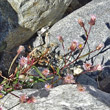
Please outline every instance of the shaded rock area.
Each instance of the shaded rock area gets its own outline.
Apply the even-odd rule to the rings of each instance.
[[[7,109],[16,110],[37,110],[35,109],[40,110],[80,110],[78,109],[85,110],[110,110],[110,94],[106,93],[103,92],[99,90],[94,88],[91,86],[82,86],[86,88],[85,91],[82,92],[77,89],[77,87],[78,86],[69,84],[70,85],[65,85],[59,86],[54,88],[49,91],[44,90],[44,89],[39,90],[33,89],[35,90],[29,89],[25,90],[15,91],[13,93],[19,96],[22,94],[33,95],[35,97],[36,97],[37,102],[32,104],[26,104],[28,103],[23,104],[19,104],[19,99],[14,96],[9,94],[4,98],[1,100],[0,101],[2,103],[4,103],[3,107],[7,110]]]
[[[69,14],[75,10],[85,5],[91,1],[93,0],[72,0],[71,4],[69,6],[66,11],[64,15],[65,16]]]
[[[1,0],[0,5],[0,32],[1,30],[0,35],[1,35],[0,40],[0,51],[3,51],[4,49],[9,50],[18,45],[21,44],[27,40],[38,30],[44,26],[48,25],[49,26],[53,24],[59,20],[63,15],[65,11],[71,2],[73,0],[60,0],[62,1],[56,0],[48,0],[50,1],[42,0],[33,0],[35,1],[29,0],[23,0],[19,1],[13,0]]]
[[[110,76],[105,78],[101,81],[100,82],[100,89],[103,91],[110,93]]]

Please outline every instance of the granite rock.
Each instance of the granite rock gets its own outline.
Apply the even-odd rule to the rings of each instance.
[[[78,20],[79,18],[83,20],[85,24],[86,29],[89,30],[90,25],[89,27],[88,21],[90,20],[90,15],[95,15],[96,17],[96,24],[93,26],[89,35],[88,43],[86,47],[82,53],[82,55],[83,55],[88,52],[94,50],[98,44],[103,43],[104,43],[104,47],[99,51],[92,53],[89,57],[83,58],[84,62],[85,60],[90,62],[93,64],[101,64],[106,65],[106,66],[110,64],[110,51],[109,53],[110,45],[110,11],[109,11],[110,9],[109,4],[110,6],[110,1],[108,0],[105,1],[101,0],[92,0],[91,2],[73,12],[69,15],[52,26],[49,31],[50,35],[50,42],[59,43],[57,36],[59,36],[59,35],[63,37],[64,41],[65,48],[66,48],[70,47],[71,43],[73,40],[77,40],[80,42],[84,42],[85,34],[84,30],[80,26],[78,23]],[[106,76],[110,75],[110,68],[108,67],[107,66],[104,70],[104,74],[103,77],[108,77]],[[58,51],[62,52],[60,53],[62,54],[64,53],[61,44],[57,50]]]
[[[43,27],[48,25],[49,26],[53,24],[59,20],[63,15],[65,11],[71,2],[73,0],[47,0],[18,0],[1,0],[0,5],[0,37],[0,52],[4,50],[4,49],[9,50],[18,45],[21,44],[27,40],[37,31]]]
[[[37,102],[36,103],[28,104],[26,103],[22,104],[19,103],[19,99],[14,96],[10,94],[9,94],[2,99],[1,98],[0,102],[5,104],[2,106],[6,109],[16,110],[20,109],[19,110],[52,110],[80,110],[110,110],[110,94],[106,93],[94,88],[91,86],[85,86],[85,91],[82,92],[78,90],[76,85],[74,85],[68,84],[70,85],[65,85],[59,86],[54,88],[49,91],[47,91],[43,89],[39,90],[35,89],[27,89],[18,91],[14,91],[13,93],[19,96],[22,94],[33,95],[35,97],[36,97]]]

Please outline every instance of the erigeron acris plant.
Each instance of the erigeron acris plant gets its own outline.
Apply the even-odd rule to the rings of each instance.
[[[74,67],[74,71],[72,72],[70,68],[71,64],[75,64],[76,62],[77,61],[84,57],[85,57],[94,52],[100,50],[103,46],[103,44],[99,44],[95,49],[90,52],[86,53],[87,54],[81,55],[81,54],[85,47],[88,40],[88,39],[92,26],[95,25],[96,19],[97,18],[93,15],[90,20],[89,23],[90,27],[88,33],[87,31],[84,23],[80,18],[78,21],[79,25],[84,29],[86,37],[85,43],[79,42],[77,40],[73,40],[71,43],[69,50],[70,51],[69,54],[66,55],[65,50],[63,37],[61,36],[59,36],[57,37],[61,44],[64,51],[64,55],[63,57],[58,59],[57,58],[53,58],[51,55],[50,47],[45,48],[43,52],[39,50],[36,49],[38,48],[33,49],[30,53],[28,53],[26,57],[22,56],[19,60],[18,66],[15,69],[14,73],[10,73],[11,70],[14,63],[18,57],[21,53],[21,52],[25,51],[25,50],[24,46],[19,46],[18,51],[17,49],[17,54],[13,60],[10,66],[8,73],[9,73],[9,77],[7,78],[2,75],[2,72],[0,72],[0,76],[4,79],[1,83],[0,86],[0,98],[2,98],[5,94],[9,93],[19,98],[21,103],[31,103],[36,102],[35,98],[33,96],[31,97],[27,96],[24,94],[20,96],[18,96],[10,92],[12,91],[29,87],[32,88],[33,84],[40,82],[46,83],[45,84],[45,88],[48,92],[51,88],[53,88],[55,83],[56,83],[60,80],[64,81],[63,82],[62,84],[76,84],[74,77],[80,74],[83,74],[87,72],[102,71],[104,67],[101,64],[93,65],[87,62],[83,64],[83,65],[82,69],[80,65],[79,65],[76,67]],[[51,60],[52,60],[52,58],[57,60],[58,62],[56,63],[60,63],[60,59],[64,62],[63,63],[62,67],[59,67],[53,64]],[[74,60],[71,61],[72,54],[78,50],[79,52],[77,56]],[[31,69],[33,69],[38,73],[37,75],[33,75],[29,73],[30,68]],[[41,71],[39,70],[37,66],[41,66],[40,65],[45,67],[45,69]],[[78,88],[81,92],[82,91],[85,89],[80,85],[78,83]],[[64,74],[64,70],[67,69],[66,74]],[[54,82],[54,80],[56,76],[58,77]],[[50,80],[51,84],[46,82]],[[39,55],[36,55],[37,52],[39,52]]]

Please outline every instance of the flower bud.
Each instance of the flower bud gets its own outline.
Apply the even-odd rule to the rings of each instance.
[[[57,37],[60,42],[64,42],[63,38],[61,37],[63,36],[59,36]]]
[[[17,51],[18,55],[19,54],[24,51],[25,51],[25,47],[21,45],[20,45]]]
[[[89,23],[91,25],[95,25],[96,17],[93,15],[92,15],[90,20]]]
[[[75,51],[75,49],[76,49],[78,44],[77,41],[73,41],[71,44],[70,49],[71,51]]]
[[[84,24],[82,20],[80,19],[79,18],[78,22],[81,27],[84,27]]]
[[[100,50],[103,46],[104,48],[104,44],[100,44],[95,48],[98,50]]]

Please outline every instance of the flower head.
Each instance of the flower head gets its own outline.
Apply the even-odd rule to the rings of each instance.
[[[17,51],[18,55],[19,54],[24,51],[25,51],[25,47],[21,45],[20,45]]]
[[[94,72],[95,71],[102,71],[103,70],[103,66],[100,64],[96,65],[93,67]]]
[[[79,43],[77,47],[80,51],[83,47],[83,44],[81,43]]]
[[[0,91],[3,90],[3,85],[0,85]]]
[[[26,102],[30,104],[31,103],[35,103],[37,101],[35,97],[33,96],[32,96],[28,98]]]
[[[3,110],[2,106],[0,106],[0,110]]]
[[[45,84],[45,88],[48,92],[52,87],[53,86],[49,84]]]
[[[4,97],[4,94],[2,93],[0,93],[0,99]]]
[[[63,38],[61,37],[63,36],[57,36],[57,37],[60,42],[64,42]]]
[[[104,44],[100,44],[95,48],[98,50],[99,50],[104,47]]]
[[[19,60],[19,61],[20,66],[24,67],[22,66],[27,66],[28,61],[27,57],[23,57],[23,55]]]
[[[77,84],[77,89],[82,92],[83,92],[87,89],[85,87],[80,84]]]
[[[85,70],[91,70],[92,64],[90,63],[84,63],[83,66]]]
[[[75,80],[72,78],[74,78],[72,74],[67,74],[64,78],[64,83],[71,84],[71,83],[75,83]]]
[[[14,89],[19,90],[17,89],[22,89],[22,85],[18,83],[12,86],[14,86]]]
[[[20,99],[21,104],[22,103],[26,103],[28,98],[28,96],[24,94],[22,94],[19,99]]]
[[[71,51],[75,51],[77,47],[78,43],[75,39],[71,44],[70,49]]]
[[[49,74],[49,70],[48,69],[44,69],[42,72],[42,73],[44,76],[48,76]]]
[[[81,27],[84,27],[84,24],[82,20],[80,19],[78,19],[78,22]]]
[[[89,22],[90,25],[95,25],[96,17],[95,15],[91,15],[91,18]]]

